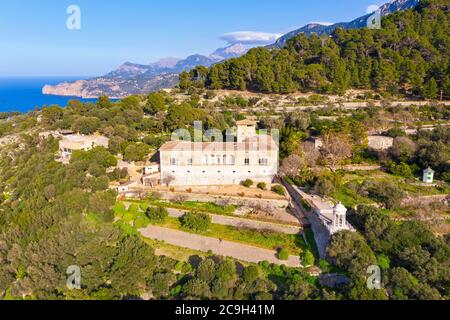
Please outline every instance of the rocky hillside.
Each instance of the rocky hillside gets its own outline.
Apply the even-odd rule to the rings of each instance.
[[[133,78],[124,79],[124,78],[100,77],[87,80],[81,80],[73,82],[65,82],[54,86],[48,85],[44,86],[42,90],[43,94],[62,96],[70,96],[84,98],[97,98],[104,95],[108,96],[113,99],[122,98],[129,95],[136,94],[142,94],[166,88],[174,87],[178,82],[178,74],[174,73],[155,75],[150,78],[146,78],[141,75]]]

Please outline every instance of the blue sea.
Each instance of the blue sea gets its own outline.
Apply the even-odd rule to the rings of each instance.
[[[96,101],[96,99],[82,99],[75,97],[64,97],[44,95],[42,93],[42,89],[44,85],[49,84],[54,85],[66,81],[73,81],[87,78],[85,77],[28,77],[26,78],[22,77],[8,78],[0,77],[0,112],[11,112],[15,111],[22,112],[32,111],[36,107],[41,108],[47,105],[57,104],[61,106],[66,106],[68,101],[74,99],[84,101]]]

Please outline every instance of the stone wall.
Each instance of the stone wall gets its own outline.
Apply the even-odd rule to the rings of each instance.
[[[168,192],[157,192],[160,198],[166,200],[171,200],[175,201],[185,197],[186,201],[208,202],[221,204],[220,203],[226,200],[230,205],[234,205],[252,207],[265,206],[275,208],[287,208],[289,204],[288,200],[280,199],[260,199],[241,197],[225,197],[213,195],[200,194],[192,193]]]
[[[277,169],[276,165],[268,166],[260,166],[256,165],[248,166],[227,166],[223,165],[217,166],[208,166],[195,166],[191,167],[187,166],[170,166],[168,167],[162,166],[161,180],[164,185],[167,181],[167,177],[171,177],[170,186],[198,186],[221,185],[238,185],[247,179],[251,179],[256,183],[262,182],[270,184],[277,173]]]
[[[369,148],[379,151],[382,150],[386,150],[392,147],[394,139],[392,137],[380,136],[369,136],[368,138],[369,144]]]
[[[449,203],[450,199],[450,195],[442,194],[444,195],[421,196],[423,197],[411,197],[407,198],[402,201],[402,206],[419,205],[428,205],[435,202]]]
[[[318,250],[319,255],[321,259],[325,259],[327,254],[326,255],[328,245],[331,239],[331,234],[329,229],[324,226],[323,222],[315,212],[311,211],[307,211],[303,209],[304,212],[311,225],[314,236]],[[302,204],[302,198],[298,191],[292,186],[285,182],[283,183],[289,192],[294,201],[296,201],[299,206],[302,207],[301,202]]]

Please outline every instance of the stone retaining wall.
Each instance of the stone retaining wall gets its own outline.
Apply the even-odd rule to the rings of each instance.
[[[314,236],[318,250],[319,255],[321,259],[325,259],[327,254],[327,248],[331,238],[331,234],[329,230],[325,227],[320,219],[317,214],[312,211],[307,212],[304,208],[303,210],[305,213],[306,218],[309,220]],[[284,186],[286,187],[292,198],[302,208],[301,202],[302,204],[302,198],[298,191],[292,186],[285,182],[283,182]]]
[[[407,198],[402,201],[402,206],[417,205],[428,205],[434,202],[446,202],[448,203],[450,199],[450,195],[446,195],[445,194],[441,195],[423,196],[421,197]]]
[[[241,197],[218,196],[214,195],[199,194],[195,193],[161,192],[157,192],[161,199],[166,200],[176,200],[180,197],[186,198],[186,201],[211,202],[216,203],[227,200],[230,205],[245,206],[249,207],[268,206],[280,208],[287,208],[289,204],[288,200],[264,199],[265,198],[260,199]]]

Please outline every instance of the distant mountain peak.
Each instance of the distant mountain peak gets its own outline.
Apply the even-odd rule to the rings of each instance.
[[[148,66],[144,65],[136,64],[130,62],[126,62],[121,65],[115,70],[105,75],[105,77],[110,78],[116,78],[125,79],[134,77],[144,73],[148,70]]]
[[[224,48],[220,48],[213,52],[209,57],[215,60],[219,61],[237,57],[244,55],[251,47],[252,46],[245,45],[241,43],[234,43]]]
[[[164,58],[159,60],[155,62],[149,63],[150,67],[159,68],[174,68],[178,62],[182,60],[182,59],[171,57],[167,57],[169,58]]]

